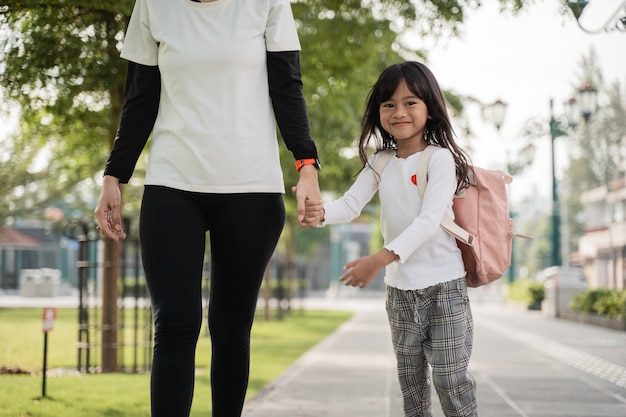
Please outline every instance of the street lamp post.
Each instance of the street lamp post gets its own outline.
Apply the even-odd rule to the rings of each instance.
[[[562,265],[561,250],[561,232],[560,227],[561,223],[559,202],[558,183],[556,174],[555,153],[555,139],[569,134],[577,127],[579,114],[587,122],[595,109],[597,90],[587,82],[579,88],[578,93],[580,104],[580,112],[576,111],[578,102],[575,98],[570,98],[564,105],[566,111],[566,115],[558,119],[554,117],[553,104],[552,98],[549,103],[550,107],[550,118],[549,123],[551,143],[552,206],[551,215],[551,234],[552,248],[551,259],[553,267]]]
[[[551,217],[551,233],[552,249],[551,260],[553,266],[561,265],[560,246],[560,215],[558,193],[558,186],[556,174],[555,153],[555,140],[557,137],[565,135],[566,133],[560,126],[561,123],[555,119],[553,111],[553,101],[551,98],[550,103],[550,121],[551,155],[552,196]]]

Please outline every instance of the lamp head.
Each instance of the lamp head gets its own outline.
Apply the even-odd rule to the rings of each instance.
[[[589,2],[585,0],[568,0],[566,3],[572,12],[575,18],[578,20],[582,14],[584,9],[588,4]]]
[[[566,101],[564,102],[563,106],[565,111],[565,115],[569,125],[572,128],[574,128],[579,124],[581,112],[579,110],[577,101],[575,97],[571,97]]]
[[[580,100],[580,109],[581,113],[586,123],[590,117],[596,109],[597,105],[597,90],[591,83],[585,82],[579,89],[578,93]]]
[[[494,103],[490,105],[491,109],[491,113],[492,121],[498,131],[499,131],[503,124],[506,112],[507,107],[507,103],[499,99],[497,99]]]

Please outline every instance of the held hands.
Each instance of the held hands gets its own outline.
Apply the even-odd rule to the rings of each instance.
[[[296,186],[291,187],[296,196],[298,216],[298,220],[301,226],[308,227],[316,227],[323,219],[323,205],[317,177],[317,169],[311,165],[304,165],[300,171],[300,178]]]
[[[366,287],[371,281],[375,279],[379,272],[388,264],[398,259],[398,256],[392,252],[386,249],[382,249],[382,250],[372,255],[362,257],[348,263],[344,268],[347,272],[338,279],[347,286],[350,286],[362,288]]]
[[[121,223],[121,193],[118,179],[108,175],[104,177],[100,196],[95,210],[95,214],[99,229],[104,236],[116,241],[125,239],[126,235],[123,230]]]
[[[324,219],[324,209],[322,200],[316,200],[306,199],[304,202],[304,208],[305,208],[303,217],[298,216],[300,225],[304,227],[318,227]],[[292,187],[292,191],[297,194],[297,187]]]

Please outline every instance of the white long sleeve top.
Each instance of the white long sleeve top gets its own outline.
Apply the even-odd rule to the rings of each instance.
[[[454,239],[439,226],[445,211],[453,218],[452,201],[457,186],[454,159],[450,151],[442,147],[432,155],[428,168],[428,185],[422,202],[415,181],[416,164],[424,152],[418,152],[406,158],[392,157],[381,174],[379,183],[372,167],[379,153],[370,157],[369,165],[358,176],[355,182],[341,198],[324,204],[325,214],[324,225],[331,224],[348,223],[360,215],[362,210],[378,191],[381,207],[381,228],[384,240],[384,247],[397,255],[400,259],[388,265],[385,271],[385,284],[403,290],[417,290],[465,276],[465,272],[461,254]]]

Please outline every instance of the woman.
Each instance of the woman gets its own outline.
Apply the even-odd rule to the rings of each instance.
[[[151,416],[189,416],[193,396],[195,350],[202,320],[201,283],[206,231],[210,234],[211,270],[209,325],[212,344],[211,376],[214,417],[240,416],[247,388],[249,369],[250,332],[264,271],[280,236],[285,218],[283,199],[284,187],[279,161],[274,116],[300,173],[297,193],[299,220],[304,223],[304,200],[321,200],[316,174],[319,167],[316,148],[310,136],[299,67],[299,41],[288,0],[219,0],[204,2],[185,0],[137,0],[129,23],[121,56],[129,61],[126,98],[114,147],[106,165],[102,190],[95,214],[103,235],[116,240],[126,237],[121,225],[121,201],[119,184],[127,182],[151,131],[152,139],[140,217],[140,237],[144,267],[154,315],[155,343],[151,382]]]

